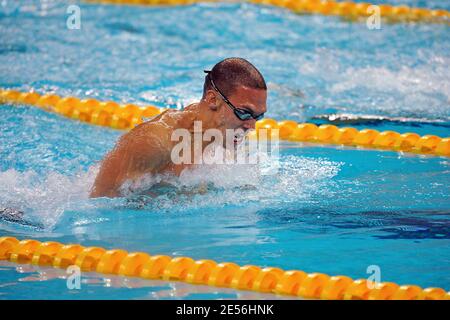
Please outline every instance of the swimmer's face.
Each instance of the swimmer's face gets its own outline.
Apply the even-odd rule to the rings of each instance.
[[[255,116],[261,115],[267,111],[266,101],[267,99],[267,91],[262,89],[257,89],[240,86],[234,90],[234,92],[227,97],[233,106],[241,110],[249,112]],[[220,126],[224,129],[230,129],[234,130],[238,133],[240,132],[245,134],[250,130],[256,129],[255,128],[256,119],[252,118],[248,120],[242,120],[238,118],[232,108],[217,94],[218,103],[220,104],[219,113],[220,119],[222,120]],[[234,143],[237,144],[241,142],[243,137],[238,135],[235,139]]]

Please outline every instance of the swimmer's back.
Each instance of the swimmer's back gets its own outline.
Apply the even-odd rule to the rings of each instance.
[[[171,140],[172,133],[175,128],[185,127],[189,126],[189,112],[178,111],[174,110],[167,110],[150,120],[137,126],[121,137],[114,148],[105,157],[101,164],[101,166],[91,192],[91,197],[115,197],[120,195],[120,187],[127,180],[134,180],[143,174],[160,172],[170,165],[170,156],[173,144]]]

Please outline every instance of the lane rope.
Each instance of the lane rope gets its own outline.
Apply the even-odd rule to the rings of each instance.
[[[350,127],[339,127],[326,124],[318,126],[312,123],[299,123],[291,120],[277,121],[273,119],[263,119],[256,123],[256,130],[250,133],[250,138],[258,138],[261,129],[267,130],[269,137],[273,136],[271,131],[278,130],[279,138],[286,141],[351,146],[430,155],[450,157],[450,137],[442,138],[435,135],[427,135],[421,136],[416,133],[399,133],[391,130],[382,132],[372,129],[364,129],[360,130]],[[120,104],[110,101],[103,102],[95,99],[87,99],[81,100],[75,97],[62,97],[52,94],[41,95],[35,92],[22,92],[14,90],[6,90],[0,89],[0,104],[25,105],[30,105],[38,107],[44,110],[53,112],[63,116],[92,124],[123,130],[130,130],[147,118],[154,117],[167,109],[151,105],[142,107],[133,104]]]
[[[300,14],[317,14],[331,16],[340,16],[348,19],[363,18],[367,18],[377,12],[379,12],[380,16],[386,19],[390,22],[401,22],[405,21],[412,22],[445,23],[450,23],[450,11],[442,9],[433,9],[418,7],[412,7],[405,5],[396,5],[385,4],[375,5],[370,3],[345,1],[315,0],[248,0],[248,2],[261,5],[270,5],[284,8]],[[205,2],[221,2],[213,0],[84,0],[85,2],[122,5],[138,5],[161,6],[188,5]]]
[[[78,266],[81,271],[117,275],[147,279],[159,279],[167,281],[180,281],[192,284],[231,288],[238,290],[246,290],[283,295],[295,296],[310,299],[343,300],[450,300],[450,293],[441,288],[423,288],[413,285],[405,285],[401,286],[392,282],[385,282],[377,284],[365,279],[354,280],[345,276],[331,276],[321,273],[308,273],[298,270],[292,270],[286,271],[279,268],[269,267],[263,268],[252,265],[240,266],[234,263],[228,262],[219,263],[209,259],[195,260],[189,257],[171,257],[164,255],[152,255],[142,252],[129,252],[119,249],[107,250],[100,247],[85,247],[78,244],[64,244],[52,241],[46,243],[31,239],[19,240],[14,237],[0,237],[0,260],[7,260],[14,263],[44,266],[51,266],[65,269],[72,265]]]

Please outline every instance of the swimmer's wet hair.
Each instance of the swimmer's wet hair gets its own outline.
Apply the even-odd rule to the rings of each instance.
[[[203,91],[203,97],[205,97],[207,90],[213,90],[209,77],[212,76],[214,83],[225,96],[229,97],[237,87],[244,86],[249,88],[267,90],[267,87],[264,78],[255,66],[248,61],[242,58],[233,57],[222,60],[213,67],[210,73],[206,75]]]

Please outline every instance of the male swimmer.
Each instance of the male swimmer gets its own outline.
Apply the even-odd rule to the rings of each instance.
[[[241,130],[245,133],[255,128],[255,122],[263,117],[266,111],[267,87],[262,74],[247,60],[240,58],[228,58],[216,64],[206,75],[201,100],[188,106],[181,111],[175,110],[167,110],[149,121],[139,125],[121,137],[114,148],[104,158],[91,191],[91,197],[114,197],[121,196],[121,187],[126,181],[131,182],[135,181],[147,174],[165,173],[178,175],[190,164],[180,163],[174,163],[171,158],[172,149],[178,142],[172,140],[172,133],[177,129],[186,129],[194,136],[194,123],[200,121],[203,132],[209,129],[216,129],[221,131],[225,137],[225,130]],[[238,143],[236,136],[234,143]]]

